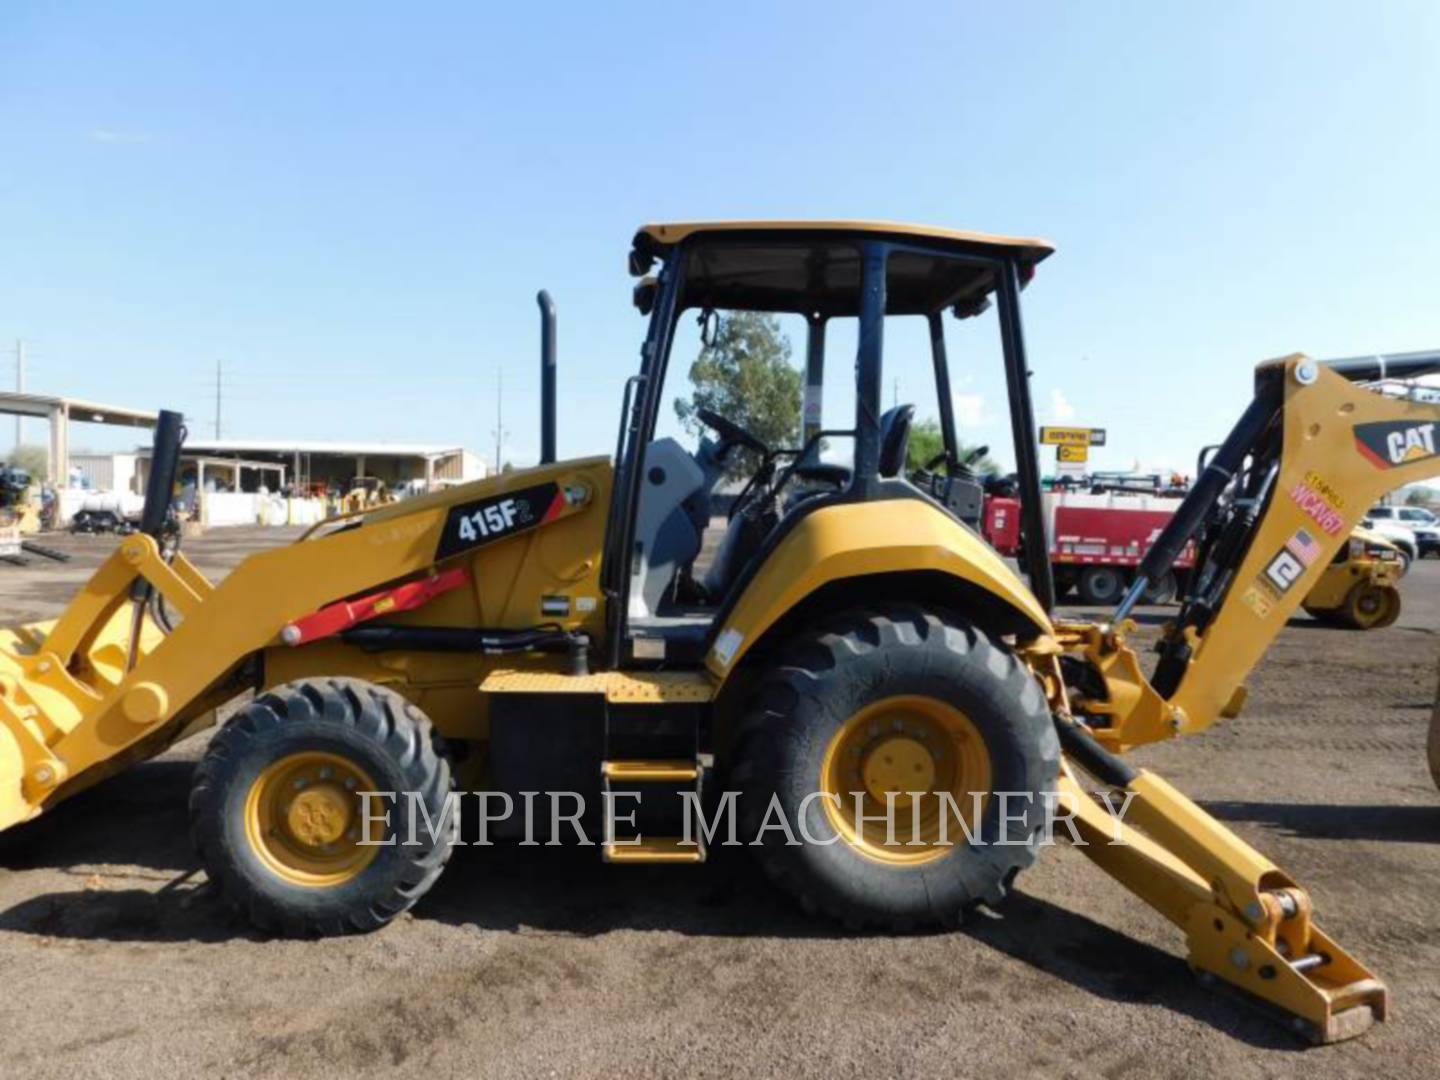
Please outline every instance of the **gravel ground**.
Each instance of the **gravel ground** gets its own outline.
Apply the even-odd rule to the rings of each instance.
[[[336,1076],[426,1072],[438,1076],[901,1075],[1230,1076],[1434,1077],[1440,1036],[1440,801],[1424,764],[1424,738],[1436,681],[1440,562],[1419,563],[1403,583],[1406,610],[1394,627],[1368,634],[1330,630],[1298,617],[1251,680],[1246,715],[1204,735],[1135,754],[1210,809],[1312,891],[1321,924],[1385,978],[1393,993],[1392,1021],[1345,1045],[1308,1050],[1234,999],[1200,989],[1183,965],[1179,935],[1068,847],[1049,850],[999,910],[952,934],[854,935],[805,918],[730,851],[699,868],[607,868],[591,853],[513,848],[461,848],[434,892],[398,924],[368,937],[306,942],[264,941],[224,913],[202,889],[188,842],[184,807],[194,744],[140,767],[0,838],[0,967],[9,989],[0,1000],[1,1076]],[[100,538],[61,538],[74,563],[0,567],[0,615],[7,623],[54,614],[114,542]],[[287,534],[229,530],[186,544],[207,574],[221,574],[248,550]]]

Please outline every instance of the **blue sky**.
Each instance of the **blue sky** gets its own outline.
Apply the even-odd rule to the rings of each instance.
[[[129,404],[180,407],[210,436],[216,360],[226,365],[225,434],[493,444],[496,374],[505,382],[506,458],[532,460],[538,450],[535,289],[548,286],[560,306],[561,453],[605,452],[612,446],[622,381],[635,367],[642,322],[630,306],[624,256],[635,226],[649,220],[750,217],[879,217],[1049,237],[1059,248],[1027,292],[1026,323],[1041,417],[1107,427],[1102,467],[1187,463],[1239,415],[1257,359],[1301,349],[1319,357],[1439,346],[1440,5],[1423,3],[1078,4],[732,3],[718,19],[704,5],[277,4],[7,2],[0,11],[0,380],[12,379],[11,341],[27,340],[31,389]],[[976,327],[951,352],[968,438],[992,443],[1008,461],[998,351]],[[886,391],[933,409],[919,339],[892,337]],[[73,441],[100,447],[132,440],[92,426]],[[853,358],[837,333],[829,365],[843,379]]]

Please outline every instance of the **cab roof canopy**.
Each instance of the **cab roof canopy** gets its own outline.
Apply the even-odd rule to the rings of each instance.
[[[979,260],[1012,259],[1018,264],[1022,283],[1033,276],[1034,266],[1054,250],[1047,241],[886,222],[862,221],[754,221],[645,225],[634,238],[631,267],[638,274],[684,242],[687,249],[681,307],[817,314],[828,317],[858,315],[862,241],[880,239],[927,250],[893,252],[888,265],[886,311],[890,314],[926,314],[954,307],[962,316],[982,309],[985,297],[997,287],[993,267],[982,261],[965,261],[967,255]]]

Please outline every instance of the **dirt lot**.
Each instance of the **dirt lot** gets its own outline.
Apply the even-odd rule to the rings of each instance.
[[[610,868],[588,852],[462,847],[435,891],[399,924],[369,937],[309,942],[260,941],[202,891],[186,834],[185,797],[195,748],[140,767],[0,839],[1,1076],[335,1076],[395,1072],[440,1075],[1021,1075],[1434,1076],[1440,1035],[1440,803],[1424,765],[1424,735],[1435,687],[1440,595],[1440,561],[1419,564],[1403,584],[1406,610],[1395,627],[1365,635],[1296,619],[1254,677],[1246,715],[1207,734],[1136,755],[1198,799],[1311,889],[1323,925],[1383,976],[1393,991],[1393,1019],[1357,1042],[1309,1050],[1235,1001],[1199,988],[1181,960],[1179,935],[1068,848],[1050,850],[998,913],[958,933],[860,937],[803,918],[740,858],[727,853],[701,868]],[[63,539],[78,559],[67,566],[0,567],[0,616],[6,623],[53,614],[114,541]],[[230,531],[188,545],[206,573],[221,573],[258,542],[256,534]]]

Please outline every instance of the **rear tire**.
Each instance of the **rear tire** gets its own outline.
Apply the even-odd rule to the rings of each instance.
[[[448,763],[435,752],[429,719],[397,692],[357,679],[331,678],[299,681],[278,686],[245,706],[218,732],[196,770],[190,801],[193,839],[203,867],[224,898],[260,929],[299,937],[376,930],[412,906],[436,881],[452,851],[449,832],[427,829],[406,792],[416,792],[434,822],[440,823],[451,784]],[[388,813],[388,821],[367,826],[362,791],[397,792],[394,800],[376,800],[368,810],[370,818]],[[407,844],[413,827],[418,844]],[[390,843],[358,843],[368,838]]]
[[[763,678],[737,734],[733,776],[740,793],[744,843],[755,838],[774,800],[801,841],[794,847],[775,829],[766,830],[756,852],[769,875],[809,910],[819,910],[853,927],[872,925],[904,930],[920,924],[955,924],[976,902],[999,903],[1013,877],[1036,859],[1046,820],[1045,794],[1055,790],[1060,749],[1045,697],[1035,679],[1014,656],[965,621],[908,607],[879,612],[857,611],[833,618],[817,633],[797,641]],[[936,833],[923,832],[918,846],[882,845],[854,826],[853,816],[811,794],[828,790],[837,759],[843,768],[858,719],[867,750],[854,749],[854,783],[871,791],[871,764],[885,769],[891,746],[907,771],[932,750],[930,780],[913,780],[925,794],[947,790],[962,775],[972,778],[961,791],[1014,792],[1026,799],[1007,798],[1007,820],[1001,825],[1000,800],[990,793],[970,831],[978,843],[969,843],[953,816],[948,819],[950,846],[940,845]],[[920,732],[926,714],[956,725],[964,738]],[[908,832],[910,811],[897,808],[897,837]],[[954,795],[963,811],[972,801]],[[865,813],[884,813],[883,803]]]
[[[1087,566],[1079,578],[1079,592],[1084,603],[1092,605],[1107,606],[1117,603],[1126,590],[1126,577],[1120,569],[1109,566]]]

